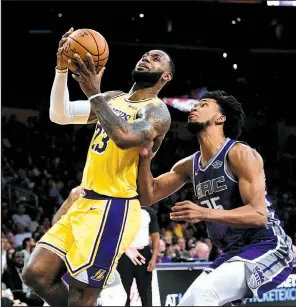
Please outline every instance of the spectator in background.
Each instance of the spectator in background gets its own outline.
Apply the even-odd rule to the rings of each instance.
[[[20,203],[17,208],[17,213],[13,214],[12,219],[15,225],[19,224],[27,228],[31,222],[31,219],[29,215],[25,214],[26,210],[24,204]]]
[[[14,241],[14,247],[16,248],[22,245],[24,239],[26,238],[30,238],[32,237],[32,233],[30,232],[25,232],[25,227],[21,224],[17,224],[16,229],[16,233]]]
[[[10,211],[9,209],[8,202],[6,201],[2,201],[1,206],[1,217],[2,221],[5,221],[5,224],[2,224],[2,228],[5,233],[6,231],[7,233],[8,229],[12,229],[13,225],[11,219]]]
[[[172,236],[165,235],[163,238],[163,240],[165,244],[165,246],[169,246],[172,245]]]
[[[7,251],[7,262],[11,261],[12,259],[12,257],[16,250],[12,247],[10,247]]]
[[[200,241],[198,241],[195,248],[196,250],[197,257],[199,261],[208,261],[209,256],[210,252],[209,246],[207,244]]]
[[[2,278],[2,282],[6,285],[7,288],[11,289],[11,291],[15,291],[15,297],[22,300],[25,298],[25,293],[29,292],[29,288],[22,282],[21,275],[24,264],[24,256],[23,252],[19,251],[16,251],[12,256],[12,258],[8,265],[7,269],[3,274]]]
[[[40,225],[41,226],[38,226],[36,230],[33,234],[32,236],[35,240],[37,243],[41,237],[45,234],[45,231],[44,226]]]
[[[183,238],[183,228],[181,224],[173,221],[171,221],[168,226],[166,232],[165,231],[166,236],[177,236],[179,238]]]
[[[9,231],[6,235],[6,237],[10,246],[10,247],[14,247],[15,245],[15,237],[13,233],[14,232]]]
[[[21,277],[24,264],[24,255],[22,251],[16,251],[12,256],[12,261],[8,263],[7,270],[3,273],[2,277],[2,281],[6,286],[8,288],[14,293],[14,298],[23,301],[29,305],[38,306],[43,306],[43,300],[31,293],[29,289],[23,282]]]
[[[1,238],[1,256],[2,254],[1,261],[1,273],[3,273],[5,269],[6,271],[7,265],[7,247],[8,241],[6,237],[2,235]]]
[[[41,216],[41,214],[38,210],[28,227],[29,232],[34,233],[40,224]]]
[[[208,238],[206,238],[205,240],[204,238],[204,243],[206,243],[209,249],[209,255],[212,249],[213,245],[212,241]]]
[[[47,232],[51,227],[51,222],[49,218],[47,217],[45,217],[42,222],[41,225],[44,229],[44,232]]]
[[[30,255],[32,252],[36,244],[35,240],[32,238],[25,238],[23,241],[21,253],[22,251],[24,255],[24,266],[26,266]]]
[[[197,253],[196,251],[196,247],[194,243],[193,246],[192,244],[189,248],[189,252],[188,250],[189,254],[189,258],[192,259],[198,259]]]
[[[184,238],[180,238],[179,240],[178,238],[178,248],[176,250],[176,257],[179,258],[187,258],[189,257],[189,253],[186,249],[186,242]]]
[[[165,244],[164,240],[160,239],[159,242],[159,250],[157,258],[157,262],[156,260],[157,263],[162,263],[163,261],[163,259],[165,255],[166,247],[166,242]]]

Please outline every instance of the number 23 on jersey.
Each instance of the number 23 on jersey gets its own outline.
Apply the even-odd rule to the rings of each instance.
[[[94,137],[92,142],[91,149],[97,153],[100,154],[104,153],[107,147],[108,143],[110,139],[108,135],[106,133],[103,128],[100,124],[97,124],[96,129],[96,133]]]

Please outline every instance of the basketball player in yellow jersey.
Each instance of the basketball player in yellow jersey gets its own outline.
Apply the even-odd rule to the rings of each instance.
[[[69,29],[60,42],[57,58],[56,74],[51,94],[50,109],[50,117],[53,122],[60,124],[76,124],[97,123],[88,153],[82,181],[83,192],[80,197],[69,210],[39,241],[23,273],[23,281],[49,304],[54,306],[63,305],[96,306],[97,297],[115,271],[119,258],[133,240],[139,228],[141,210],[137,190],[137,178],[139,158],[139,152],[153,142],[153,152],[158,149],[170,125],[170,115],[165,105],[157,96],[162,87],[173,78],[174,66],[169,56],[163,51],[153,50],[144,54],[132,72],[132,77],[135,83],[128,94],[118,91],[101,93],[100,86],[104,68],[97,75],[94,63],[90,54],[87,63],[83,63],[77,54],[74,60],[67,62],[61,56],[62,46],[74,29]],[[70,102],[67,87],[68,66],[73,73],[73,78],[78,81],[88,100]],[[71,276],[69,291],[61,279],[67,270]]]

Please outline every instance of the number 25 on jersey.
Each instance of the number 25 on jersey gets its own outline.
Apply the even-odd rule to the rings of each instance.
[[[216,209],[224,210],[223,206],[218,204],[220,200],[220,198],[218,197],[213,197],[208,200],[205,200],[200,202],[201,205],[205,205],[209,208]]]

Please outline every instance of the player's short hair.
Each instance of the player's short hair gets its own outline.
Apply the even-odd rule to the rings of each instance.
[[[241,104],[234,96],[228,95],[225,91],[218,90],[214,91],[206,92],[199,100],[207,98],[216,100],[216,103],[219,105],[221,113],[227,117],[224,123],[224,133],[226,137],[233,138],[235,139],[239,137],[242,131],[244,125],[245,119],[245,114]]]

